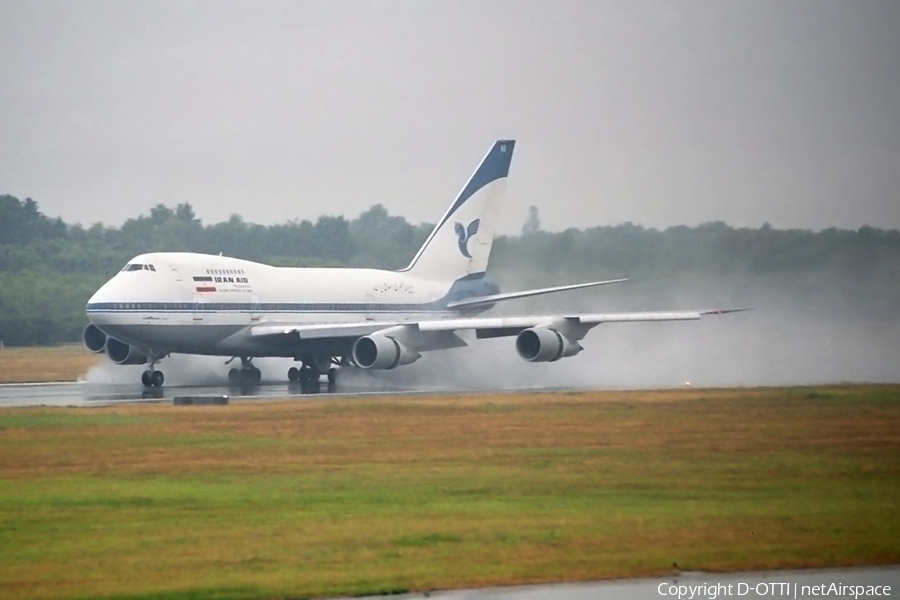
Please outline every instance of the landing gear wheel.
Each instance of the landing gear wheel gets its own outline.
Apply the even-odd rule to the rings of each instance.
[[[164,382],[164,373],[155,369],[149,377],[149,381],[153,387],[161,387]]]
[[[290,367],[287,374],[289,382],[296,382],[300,380],[300,371],[295,367]]]
[[[239,369],[235,368],[230,369],[228,375],[229,383],[232,385],[242,385],[258,383],[261,381],[261,371],[253,366]]]
[[[312,364],[304,364],[299,373],[300,381],[304,383],[311,383],[318,382],[320,374],[317,368]]]
[[[226,365],[230,363],[236,358],[241,358],[241,368],[231,368],[228,373],[229,384],[235,386],[242,386],[248,384],[253,384],[261,382],[261,371],[251,364],[252,357],[240,356],[242,357],[235,357],[225,362]]]
[[[152,371],[146,369],[141,376],[141,381],[144,387],[152,387],[151,379]]]
[[[328,384],[333,385],[335,384],[338,370],[333,367],[328,370],[327,374]]]

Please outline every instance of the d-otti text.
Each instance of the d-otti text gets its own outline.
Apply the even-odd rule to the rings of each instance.
[[[765,582],[754,584],[740,582],[736,584],[720,584],[676,585],[664,583],[659,584],[657,591],[662,596],[672,596],[681,599],[705,598],[711,600],[725,596],[746,596],[750,594],[761,597],[788,597],[792,598],[829,596],[858,598],[863,597],[891,596],[891,585],[845,585],[841,583],[829,583],[817,585],[800,585],[788,582]]]

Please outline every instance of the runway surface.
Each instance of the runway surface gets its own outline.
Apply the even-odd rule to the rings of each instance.
[[[883,598],[887,595],[895,597],[900,589],[900,565],[883,566],[741,572],[737,573],[686,572],[666,577],[494,588],[472,589],[367,597],[372,600],[384,598],[408,600],[426,597],[448,600],[593,600],[600,598],[615,600],[681,599],[686,600],[724,600],[731,597],[749,600],[764,598],[813,598],[825,596],[849,598]],[[888,593],[882,588],[879,595],[863,592],[856,596],[857,586],[887,586],[891,586]],[[852,592],[840,586],[855,586]],[[833,584],[837,587],[837,592],[829,587]],[[814,591],[812,586],[824,586]]]
[[[81,407],[143,402],[172,402],[176,396],[228,396],[229,400],[253,400],[269,398],[291,398],[299,400],[330,396],[339,397],[442,393],[463,393],[486,390],[432,388],[420,386],[404,386],[381,383],[375,388],[360,384],[339,384],[330,386],[322,382],[317,389],[306,389],[295,383],[266,383],[242,386],[212,385],[186,386],[182,385],[145,388],[139,384],[103,383],[78,382],[73,383],[17,384],[0,384],[0,407],[47,406],[70,406]],[[511,392],[524,390],[502,390]]]

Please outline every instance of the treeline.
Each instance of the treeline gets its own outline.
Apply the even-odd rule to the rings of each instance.
[[[542,231],[534,208],[520,236],[497,238],[489,271],[504,287],[539,286],[597,278],[632,277],[627,288],[604,293],[604,310],[626,305],[630,308],[655,308],[661,302],[705,300],[758,306],[785,296],[820,312],[841,311],[845,305],[879,318],[895,318],[900,302],[900,232],[864,227],[856,231],[833,229],[817,232],[804,230],[736,229],[719,222],[692,227],[679,226],[660,231],[630,224],[551,233]],[[45,344],[78,340],[86,319],[82,308],[90,295],[134,255],[155,251],[187,251],[229,255],[283,266],[364,266],[393,269],[404,267],[431,230],[431,224],[414,225],[376,205],[354,218],[322,216],[315,223],[306,220],[268,226],[248,223],[236,215],[224,222],[204,226],[188,203],[171,208],[160,205],[116,228],[97,224],[87,228],[43,215],[35,201],[0,195],[0,341],[10,345]],[[560,306],[597,297],[586,294],[541,298],[537,306]]]
[[[10,195],[0,196],[0,269],[7,272],[34,269],[45,269],[56,272],[90,272],[116,271],[129,259],[138,254],[162,250],[217,253],[287,266],[311,266],[316,265],[355,266],[360,265],[397,268],[410,251],[418,246],[430,231],[431,225],[413,226],[402,217],[392,216],[380,205],[374,206],[352,221],[339,217],[322,216],[314,223],[307,220],[269,226],[247,223],[236,214],[227,221],[204,227],[189,204],[179,204],[174,209],[161,205],[151,208],[150,214],[127,220],[121,227],[68,225],[60,219],[52,219],[40,212],[36,202],[29,198],[22,202]]]

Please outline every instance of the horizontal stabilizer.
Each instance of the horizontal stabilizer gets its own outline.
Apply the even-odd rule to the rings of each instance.
[[[536,289],[514,292],[494,294],[485,296],[473,297],[450,302],[446,306],[451,309],[470,308],[491,304],[502,301],[529,297],[558,292],[592,287],[623,282],[627,281],[627,279],[616,279],[611,280],[591,282]]]

